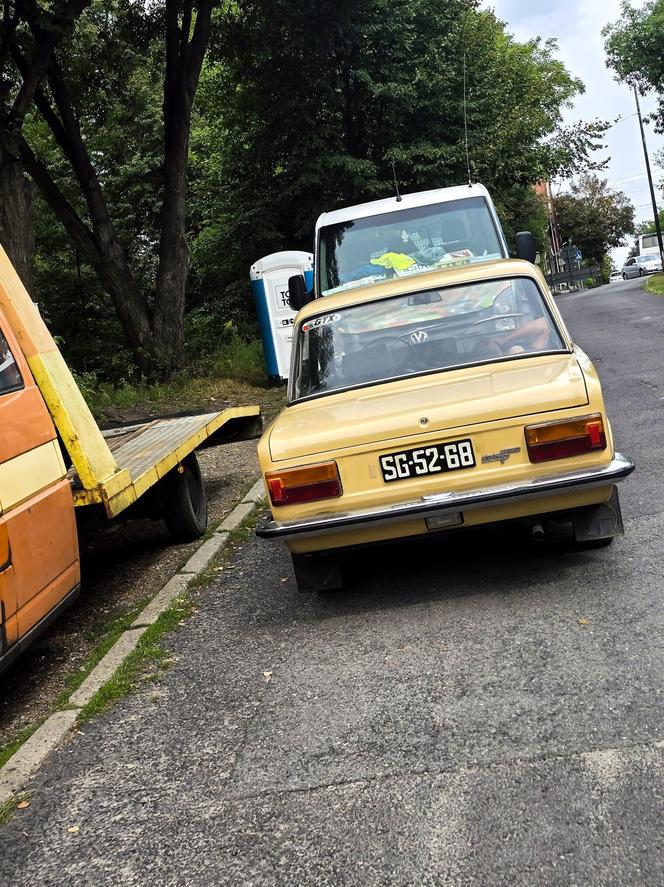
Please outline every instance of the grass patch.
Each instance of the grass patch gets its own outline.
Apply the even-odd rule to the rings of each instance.
[[[150,598],[146,598],[127,611],[117,612],[94,628],[94,635],[101,638],[96,647],[84,661],[80,668],[67,679],[66,686],[56,700],[54,708],[58,710],[68,707],[69,698],[80,686],[96,666],[113,646],[124,632],[130,628],[137,615],[142,611],[150,600]]]
[[[257,506],[251,514],[244,518],[240,525],[229,533],[229,543],[236,546],[245,542],[249,539],[258,522],[259,518],[260,506]]]
[[[273,418],[285,404],[285,390],[281,388],[268,388],[263,363],[262,347],[259,341],[246,342],[236,335],[223,344],[215,351],[175,374],[168,382],[153,384],[136,384],[129,381],[114,384],[102,380],[93,373],[77,373],[76,380],[95,418],[102,422],[112,419],[123,418],[130,420],[161,414],[169,414],[204,409],[221,409],[230,405],[258,403],[267,419]]]
[[[114,675],[97,693],[81,711],[78,717],[78,723],[83,723],[104,712],[114,703],[134,690],[145,674],[149,664],[156,664],[164,669],[171,655],[159,644],[163,637],[175,629],[194,613],[194,604],[191,595],[185,593],[174,600],[170,607],[158,618],[156,622],[145,630],[135,649],[124,661]]]
[[[146,598],[128,611],[117,611],[93,627],[90,633],[93,640],[100,639],[94,649],[79,668],[68,677],[64,688],[53,704],[52,711],[56,711],[69,708],[69,699],[99,662],[116,642],[123,632],[129,628],[136,617],[149,602],[150,598]],[[0,748],[0,767],[4,766],[7,762],[43,723],[45,719],[39,721],[20,730],[10,741]]]
[[[33,734],[41,725],[44,721],[40,721],[23,729],[17,733],[13,740],[0,748],[0,768],[4,766],[7,762],[14,754]]]
[[[259,519],[260,506],[241,522],[239,526],[230,532],[227,544],[204,570],[192,577],[189,588],[198,590],[208,587],[219,577],[220,565],[227,561],[237,547],[249,539]]]
[[[5,825],[15,816],[17,809],[17,804],[24,800],[27,800],[29,796],[28,793],[23,792],[12,797],[0,805],[0,827]]]
[[[647,278],[643,287],[648,293],[659,295],[664,295],[664,273],[659,273]]]

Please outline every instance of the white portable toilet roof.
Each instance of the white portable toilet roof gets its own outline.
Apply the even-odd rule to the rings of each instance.
[[[312,270],[314,258],[312,253],[292,250],[293,251],[283,251],[271,254],[258,260],[251,266],[250,275],[252,280],[260,279],[266,273],[284,268],[295,267],[302,267],[306,270]]]

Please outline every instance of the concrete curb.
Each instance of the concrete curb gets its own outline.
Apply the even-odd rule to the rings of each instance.
[[[126,630],[98,663],[75,692],[69,697],[69,704],[81,708],[88,704],[95,695],[109,680],[128,656],[134,651],[145,629],[143,628]]]
[[[135,619],[130,629],[126,630],[67,701],[68,708],[54,713],[38,729],[14,754],[0,770],[0,806],[23,790],[50,754],[66,737],[74,727],[81,710],[110,679],[135,649],[144,633],[172,603],[224,548],[232,531],[251,515],[266,496],[263,481],[259,480],[232,511],[227,515],[211,537],[198,548],[178,573],[172,577]]]
[[[16,752],[0,771],[0,804],[4,804],[24,788],[28,781],[37,771],[50,752],[64,739],[74,725],[79,711],[70,709],[57,712],[50,716],[39,728]]]

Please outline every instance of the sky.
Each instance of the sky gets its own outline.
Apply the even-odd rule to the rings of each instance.
[[[607,148],[598,155],[609,159],[608,167],[601,175],[608,179],[611,187],[625,192],[634,204],[637,221],[653,218],[639,129],[633,94],[628,87],[615,81],[613,72],[606,67],[602,27],[620,19],[620,0],[554,0],[549,5],[539,0],[486,0],[485,7],[492,8],[518,40],[526,40],[536,36],[557,38],[560,57],[570,72],[584,82],[586,91],[564,115],[566,122],[597,118],[613,121],[618,117],[625,118],[611,128],[605,138]],[[655,134],[653,125],[646,125],[646,135],[656,188],[656,194],[660,208],[664,205],[662,190],[656,186],[664,177],[664,170],[658,167],[654,159],[655,152],[664,148],[664,136]],[[655,109],[656,103],[655,95],[648,95],[641,100],[643,115]],[[612,259],[619,268],[629,248],[613,250]],[[554,193],[564,188],[564,183],[554,183]],[[633,7],[643,6],[643,0],[631,0]]]

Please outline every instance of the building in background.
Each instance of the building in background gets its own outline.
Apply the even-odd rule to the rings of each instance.
[[[561,274],[565,267],[561,257],[562,243],[557,221],[551,186],[548,180],[535,184],[535,192],[543,201],[546,208],[548,219],[548,242],[545,260],[545,271],[553,275]]]

